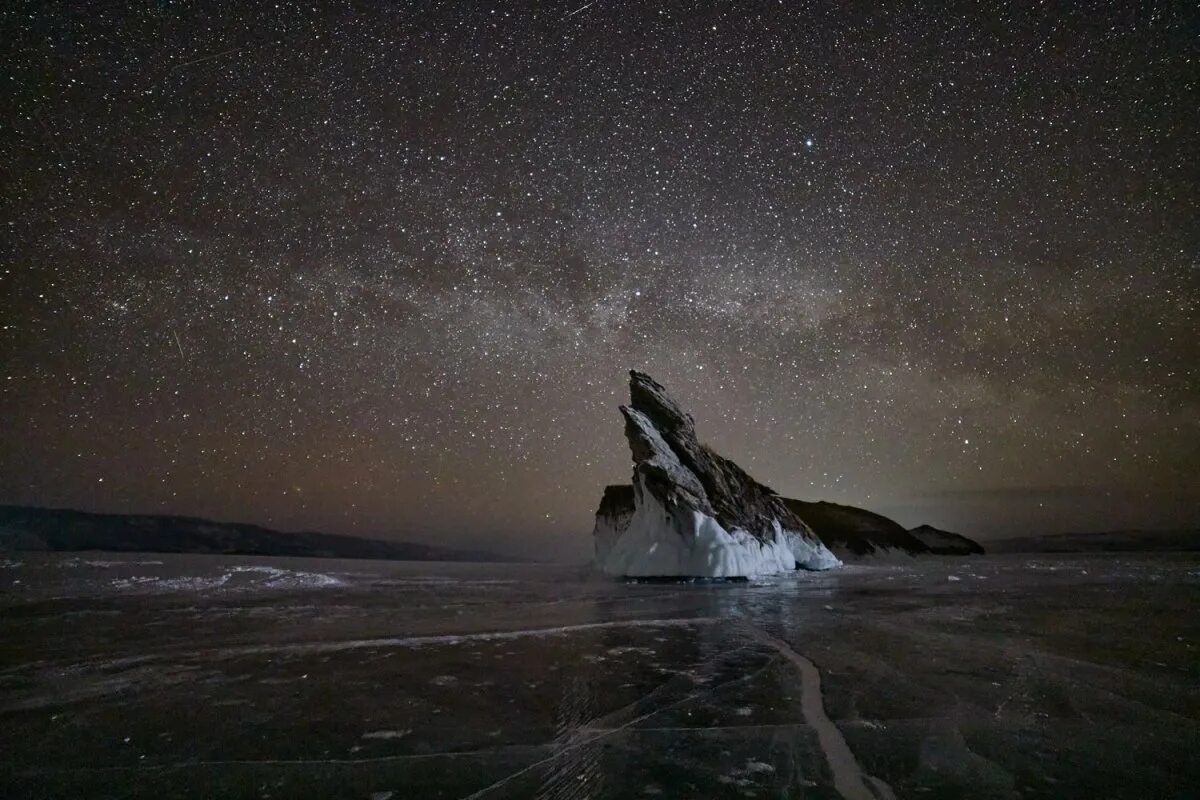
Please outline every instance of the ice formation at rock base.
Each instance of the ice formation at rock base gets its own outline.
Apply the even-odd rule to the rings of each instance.
[[[596,529],[596,560],[601,570],[609,575],[632,577],[755,577],[793,571],[798,565],[793,549],[800,552],[809,568],[823,569],[841,564],[826,550],[822,553],[794,533],[785,532],[776,525],[775,536],[765,542],[743,530],[727,531],[714,517],[692,509],[666,509],[652,493],[635,484],[636,508],[623,531],[613,517],[598,517]]]
[[[596,565],[607,574],[626,577],[745,578],[803,569],[824,570],[842,566],[842,560],[905,561],[917,555],[983,553],[982,547],[963,536],[924,526],[910,531],[885,516],[864,509],[827,502],[810,502],[782,497],[697,439],[693,418],[680,407],[663,386],[641,372],[630,371],[630,405],[620,407],[634,466],[632,484],[606,486],[593,529]]]

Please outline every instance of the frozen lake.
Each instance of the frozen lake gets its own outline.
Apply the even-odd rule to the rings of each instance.
[[[88,553],[0,555],[0,797],[504,798],[1195,798],[1200,788],[1200,556],[1013,556],[935,559],[722,585],[624,585],[563,567]]]

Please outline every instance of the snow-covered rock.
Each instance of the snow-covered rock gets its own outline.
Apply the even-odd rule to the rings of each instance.
[[[630,377],[630,404],[620,409],[625,419],[625,431],[635,465],[632,486],[607,486],[594,527],[596,564],[610,575],[656,577],[750,577],[789,571],[797,568],[826,569],[841,565],[838,560],[770,488],[756,482],[738,466],[697,441],[693,419],[680,408],[661,385],[635,370]]]

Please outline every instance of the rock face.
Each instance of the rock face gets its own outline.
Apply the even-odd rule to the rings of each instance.
[[[773,490],[755,481],[743,469],[698,441],[693,421],[657,382],[643,373],[631,371],[629,405],[620,407],[635,467],[632,486],[607,486],[597,517],[595,532],[596,561],[603,571],[613,575],[667,577],[745,577],[789,571],[796,568],[827,569],[841,564]]]
[[[881,558],[932,554],[932,549],[898,523],[884,516],[861,508],[822,501],[813,503],[786,498],[785,503],[794,514],[806,522],[826,546],[842,559]]]
[[[934,555],[981,555],[985,553],[984,548],[976,542],[962,535],[938,529],[932,526],[925,524],[907,531],[928,547]]]

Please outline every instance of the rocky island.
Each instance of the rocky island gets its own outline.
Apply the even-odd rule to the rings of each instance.
[[[844,559],[897,554],[907,556],[948,552],[983,552],[979,546],[967,538],[930,529],[909,530],[882,515],[850,506],[787,499],[755,480],[735,463],[698,441],[693,418],[680,407],[663,386],[642,372],[630,371],[630,403],[620,407],[634,464],[632,484],[606,486],[593,529],[596,565],[608,575],[627,577],[688,577],[711,578],[752,577],[801,570],[825,570],[841,566]],[[935,532],[943,537],[925,542]]]

